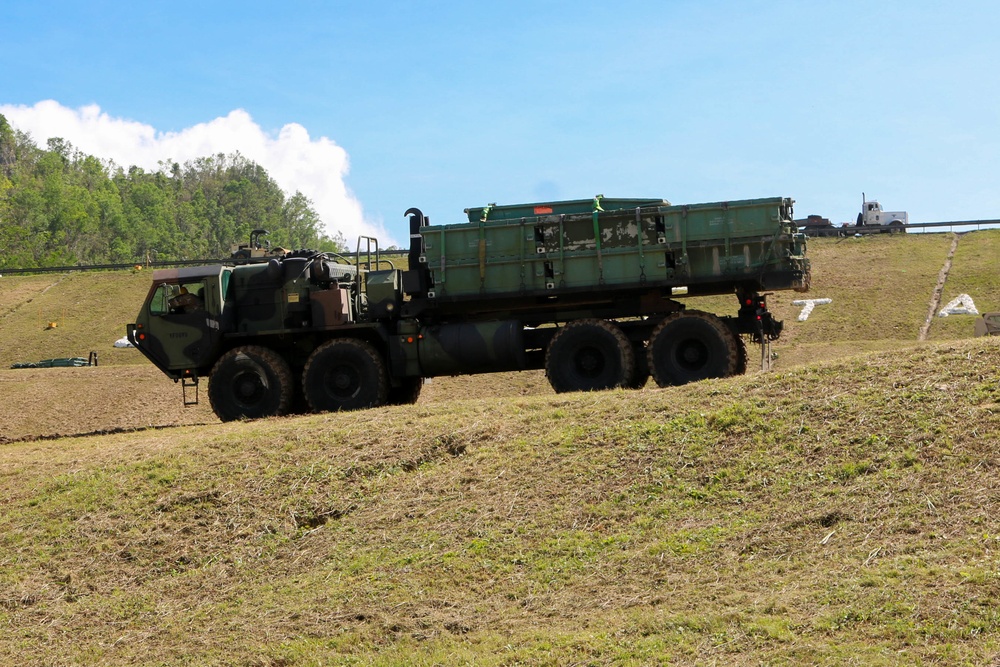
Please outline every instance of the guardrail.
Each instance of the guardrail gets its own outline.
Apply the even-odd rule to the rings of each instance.
[[[990,220],[980,220],[962,221],[940,222],[918,223],[907,224],[906,229],[915,228],[953,227],[958,226],[976,226],[978,229],[985,225],[1000,226],[1000,219],[994,219]]]
[[[232,262],[232,259],[202,259],[200,260],[186,260],[166,261],[140,262],[117,264],[104,264],[22,268],[0,268],[0,275],[8,275],[43,273],[61,273],[75,271],[106,270],[130,270],[136,267],[149,268],[158,268],[180,266],[191,266],[217,264]]]
[[[23,268],[0,268],[0,275],[14,275],[52,273],[61,273],[77,271],[108,270],[132,270],[137,267],[146,268],[159,268],[183,266],[199,266],[217,264],[233,264],[238,262],[232,258],[221,259],[214,258],[212,259],[180,260],[171,260],[144,262],[64,266]],[[383,252],[381,257],[388,258],[407,257],[405,252]]]
[[[818,226],[800,226],[799,231],[809,234],[813,231],[815,236],[852,236],[856,234],[877,234],[891,232],[900,229],[889,225],[869,226],[850,225],[841,227],[833,226],[826,227]],[[953,221],[918,223],[908,223],[902,229],[907,230],[936,228],[947,228],[975,226],[977,230],[986,227],[993,227],[1000,226],[1000,219],[989,219],[985,220]]]

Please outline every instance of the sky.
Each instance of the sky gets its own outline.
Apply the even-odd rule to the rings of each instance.
[[[376,236],[383,246],[409,243],[404,210],[417,206],[436,224],[463,222],[466,207],[594,197],[663,198],[676,205],[785,195],[796,199],[796,218],[817,213],[837,223],[855,220],[864,194],[918,222],[1000,218],[1000,38],[1000,3],[984,0],[785,1],[665,0],[471,2],[467,0],[325,0],[139,3],[6,0],[0,12],[0,113],[43,148],[49,137],[62,137],[87,154],[153,170],[159,163],[237,151],[262,165],[288,194],[298,190],[311,198],[330,233],[342,233],[352,248],[358,235]]]

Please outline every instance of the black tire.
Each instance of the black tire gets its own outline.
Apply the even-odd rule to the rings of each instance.
[[[386,402],[388,391],[387,373],[384,361],[372,346],[365,342],[353,339],[339,339],[326,342],[313,351],[304,368],[302,379],[303,392],[311,408],[316,412],[361,409],[379,406]]]
[[[225,422],[241,419],[253,419],[288,414],[294,395],[294,381],[287,362],[274,351],[261,346],[244,346],[232,349],[221,356],[214,366],[209,379],[208,392],[211,407],[218,417]]]
[[[545,362],[546,375],[553,389],[558,393],[574,391],[594,391],[626,386],[634,374],[635,363],[632,345],[618,326],[609,321],[596,319],[584,319],[571,322],[557,332],[547,348]]]
[[[734,337],[737,347],[737,365],[734,371],[734,375],[742,375],[746,373],[749,361],[748,358],[748,353],[745,341],[740,335],[731,332]]]
[[[646,346],[644,342],[633,343],[634,369],[632,376],[625,386],[630,389],[639,389],[645,386],[650,376],[650,370],[648,362]]]
[[[416,403],[419,397],[423,383],[423,378],[419,377],[410,377],[402,379],[399,387],[389,387],[386,402],[389,405],[399,405],[412,404]]]
[[[654,329],[648,348],[648,362],[654,379],[660,387],[679,385],[710,378],[726,377],[734,374],[739,366],[739,353],[737,339],[717,316],[697,311],[686,311],[671,315]]]

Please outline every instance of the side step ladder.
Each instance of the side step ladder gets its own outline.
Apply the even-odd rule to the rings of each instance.
[[[191,406],[199,404],[198,388],[199,384],[199,379],[196,377],[181,377],[183,402],[184,406]],[[189,400],[187,388],[193,388],[193,399]]]

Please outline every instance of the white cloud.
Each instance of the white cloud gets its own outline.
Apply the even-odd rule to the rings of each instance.
[[[147,170],[157,170],[161,161],[185,162],[200,157],[237,152],[263,166],[283,190],[289,195],[298,190],[311,199],[329,234],[342,233],[350,246],[358,235],[368,235],[394,242],[383,226],[366,220],[361,205],[348,188],[344,180],[349,171],[349,158],[345,150],[327,137],[311,138],[304,127],[295,123],[286,124],[274,137],[263,131],[246,111],[237,109],[222,117],[175,132],[159,132],[150,125],[108,115],[95,104],[72,109],[48,99],[32,106],[0,105],[0,111],[16,129],[29,133],[37,144],[44,148],[49,137],[61,137],[84,153],[111,160],[124,167],[135,165]]]

